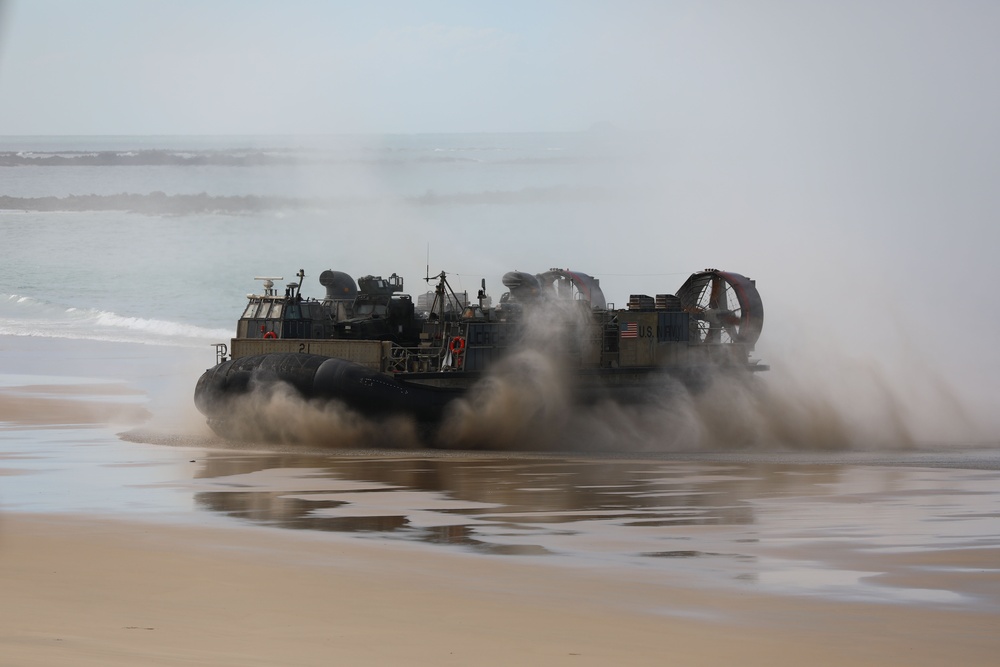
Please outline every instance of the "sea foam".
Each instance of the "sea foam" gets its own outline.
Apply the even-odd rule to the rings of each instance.
[[[128,316],[105,310],[62,305],[23,295],[7,295],[5,299],[0,299],[0,335],[29,336],[196,347],[228,340],[233,335],[230,330],[210,328],[175,321]]]

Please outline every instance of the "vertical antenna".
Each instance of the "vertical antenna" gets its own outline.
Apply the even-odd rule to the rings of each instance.
[[[427,244],[427,258],[425,268],[425,282],[429,282],[429,241]]]

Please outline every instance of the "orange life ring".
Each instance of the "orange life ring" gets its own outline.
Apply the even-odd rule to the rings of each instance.
[[[267,331],[263,336],[264,339],[275,339],[278,337],[277,336],[274,331]]]
[[[455,336],[450,340],[449,345],[449,350],[452,354],[457,355],[461,355],[464,351],[466,342],[464,338],[459,336]]]

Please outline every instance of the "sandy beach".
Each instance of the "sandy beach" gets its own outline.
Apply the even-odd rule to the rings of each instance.
[[[5,665],[442,665],[663,665],[993,665],[1000,645],[1000,556],[995,469],[892,467],[861,462],[799,463],[669,460],[649,464],[658,477],[675,470],[688,498],[712,498],[685,508],[709,520],[668,522],[663,507],[630,507],[608,518],[539,481],[501,499],[482,490],[504,465],[565,471],[568,463],[543,457],[538,461],[455,454],[440,462],[418,454],[260,452],[219,447],[212,440],[162,399],[189,369],[175,362],[102,380],[98,361],[110,345],[48,342],[53,358],[81,356],[71,375],[23,376],[15,361],[40,342],[5,337],[0,354],[7,364],[0,396],[0,664]],[[169,446],[122,441],[114,434],[163,422],[163,414],[177,420],[179,434]],[[436,493],[398,476],[418,465],[454,476]],[[574,461],[575,466],[623,475],[602,485],[626,488],[625,475],[644,462]],[[402,512],[423,539],[401,539],[384,522]],[[538,546],[527,552],[466,548],[470,544],[503,545],[505,540]],[[360,516],[382,518],[383,529],[338,530]],[[337,475],[319,466],[336,458]],[[144,349],[113,352],[141,358]]]
[[[169,665],[472,664],[653,664],[986,665],[995,662],[997,615],[890,605],[871,605],[691,589],[681,582],[652,588],[641,582],[620,581],[613,573],[567,571],[514,562],[425,553],[399,547],[349,545],[262,530],[171,528],[118,521],[45,516],[6,516],[3,525],[3,664],[16,665]]]

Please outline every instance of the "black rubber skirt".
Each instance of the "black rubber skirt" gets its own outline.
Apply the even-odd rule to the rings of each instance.
[[[424,422],[432,422],[440,419],[447,404],[461,395],[461,391],[440,389],[407,383],[346,360],[302,353],[271,353],[226,361],[206,371],[196,385],[194,400],[199,410],[211,419],[223,418],[231,408],[232,400],[255,391],[266,391],[281,383],[289,386],[305,398],[336,400],[365,415],[405,414]]]

